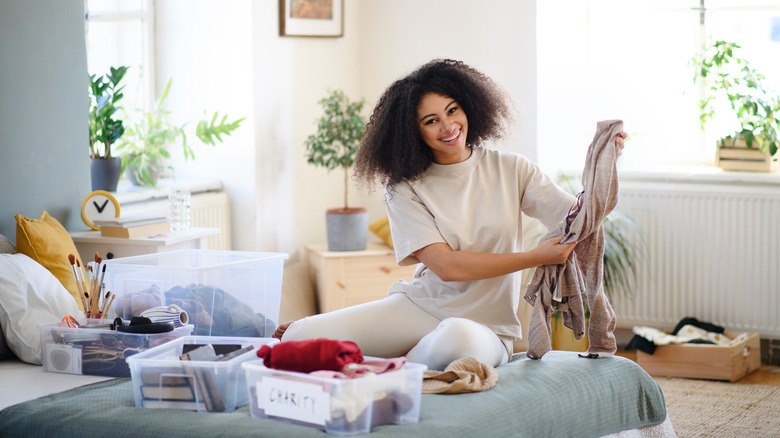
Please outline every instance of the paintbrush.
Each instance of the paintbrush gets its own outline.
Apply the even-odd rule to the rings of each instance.
[[[86,299],[85,294],[86,293],[83,289],[80,281],[79,280],[79,276],[77,272],[76,263],[76,258],[74,254],[69,254],[68,257],[70,263],[72,267],[72,270],[74,277],[75,282],[76,280],[77,290],[81,298],[84,308],[84,312],[88,312]]]
[[[104,319],[105,318],[108,305],[109,301],[109,299],[112,295],[110,291],[107,291],[105,295],[103,305],[100,313]]]
[[[103,312],[104,318],[106,314],[107,315],[110,308],[114,300],[116,295],[110,292],[110,291],[107,293],[111,294],[110,298],[107,303],[105,309],[104,314]]]
[[[88,288],[87,287],[86,282],[84,279],[85,274],[83,272],[80,259],[76,258],[77,271],[78,275],[78,281],[82,283],[81,284],[82,289],[86,292]]]

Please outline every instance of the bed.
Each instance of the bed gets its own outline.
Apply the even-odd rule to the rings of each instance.
[[[673,427],[667,418],[663,395],[657,383],[631,360],[620,357],[593,360],[581,358],[574,352],[552,351],[541,360],[527,359],[524,354],[516,354],[511,362],[498,368],[499,382],[490,390],[468,394],[424,394],[421,401],[420,420],[417,424],[375,426],[370,435],[378,437],[404,437],[413,436],[436,437],[478,436],[483,437],[529,436],[584,437],[610,436],[619,437],[674,437]],[[7,362],[0,364],[0,379],[3,383],[0,417],[0,436],[47,436],[70,437],[97,436],[128,437],[149,436],[188,437],[199,436],[308,437],[325,436],[321,430],[277,420],[253,418],[247,404],[242,404],[232,413],[201,413],[175,410],[135,408],[131,383],[128,378],[110,379],[73,375],[57,375],[43,372],[42,367],[23,364],[11,366]],[[60,382],[56,388],[43,387],[55,380]],[[15,382],[8,388],[9,377]]]
[[[157,436],[184,437],[203,436],[304,437],[325,436],[322,430],[276,420],[251,417],[248,402],[229,413],[201,413],[175,410],[135,408],[131,379],[48,373],[35,363],[36,353],[40,364],[40,346],[37,323],[57,322],[63,313],[74,312],[72,297],[47,269],[21,254],[0,254],[0,319],[4,337],[18,358],[2,359],[5,345],[0,345],[0,437],[49,436],[65,437],[104,436],[120,437]],[[443,437],[478,436],[483,438],[512,436],[599,437],[674,437],[674,431],[667,417],[663,394],[655,381],[634,362],[625,358],[585,359],[572,352],[552,351],[539,360],[530,360],[521,353],[515,354],[511,362],[498,368],[499,381],[492,389],[478,393],[450,395],[424,394],[421,399],[419,423],[375,426],[370,434],[379,437]],[[283,308],[292,301],[284,299],[289,292],[283,284],[282,308],[285,316],[299,316]],[[299,275],[289,275],[285,267],[285,278],[296,279]]]

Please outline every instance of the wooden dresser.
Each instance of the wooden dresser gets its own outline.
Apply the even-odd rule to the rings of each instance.
[[[393,250],[384,244],[370,242],[365,251],[328,251],[326,244],[306,245],[308,262],[311,275],[316,285],[319,311],[322,313],[387,297],[388,287],[399,280],[411,281],[416,265],[402,267],[397,264]]]

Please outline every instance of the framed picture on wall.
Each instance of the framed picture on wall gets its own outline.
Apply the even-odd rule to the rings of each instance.
[[[343,37],[343,0],[279,0],[280,36],[321,37]]]

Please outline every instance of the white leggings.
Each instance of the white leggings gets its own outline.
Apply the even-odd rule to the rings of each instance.
[[[389,357],[406,356],[408,361],[426,364],[430,370],[443,370],[451,362],[462,357],[472,356],[482,363],[495,367],[507,362],[511,353],[512,343],[509,338],[500,337],[486,326],[465,318],[448,318],[441,320],[427,313],[411,301],[405,294],[397,293],[383,299],[304,318],[291,324],[283,334],[282,341],[324,338],[354,341],[366,356]]]

